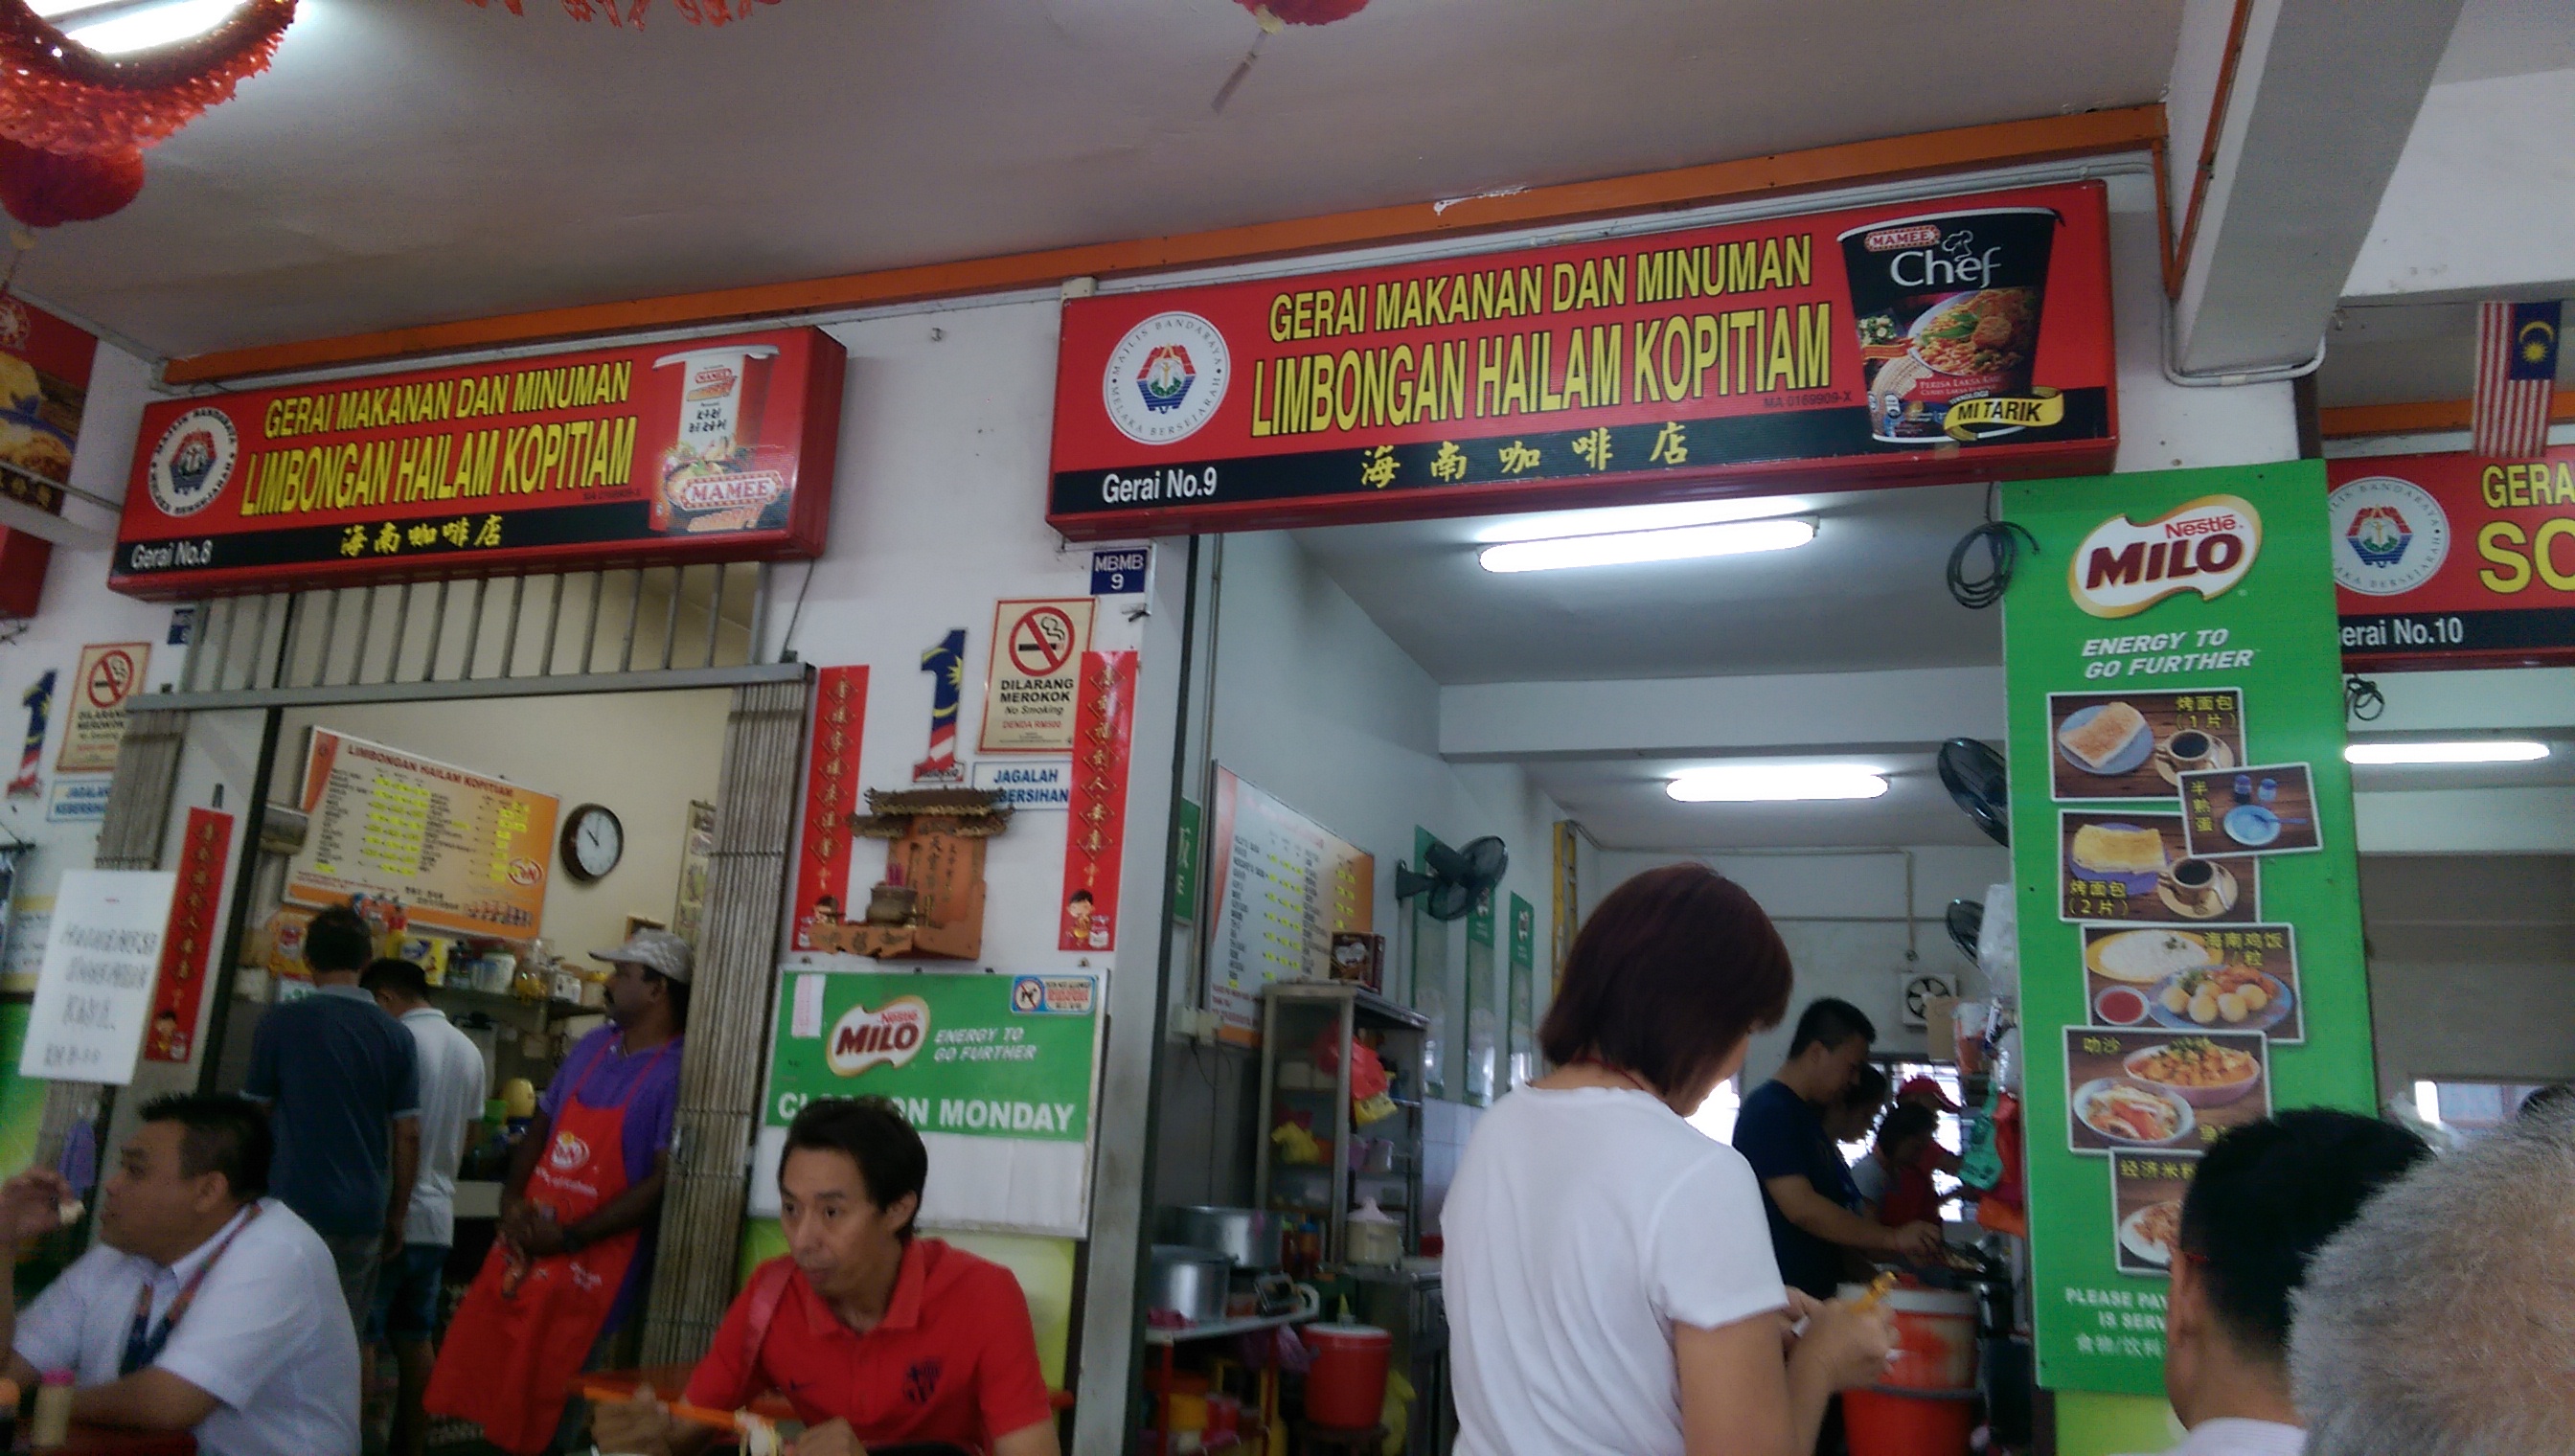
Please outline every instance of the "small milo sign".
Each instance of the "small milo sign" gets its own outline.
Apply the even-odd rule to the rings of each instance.
[[[1081,1143],[1087,1139],[1098,1023],[1098,982],[1088,975],[1015,976],[990,973],[852,972],[790,969],[784,979],[763,1123],[781,1129],[814,1097],[882,1096],[894,1101],[920,1131],[981,1137]]]

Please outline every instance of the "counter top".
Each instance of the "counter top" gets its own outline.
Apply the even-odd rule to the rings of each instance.
[[[193,1436],[185,1432],[151,1432],[74,1423],[67,1444],[49,1450],[49,1456],[195,1456],[198,1446]],[[11,1449],[23,1451],[27,1422],[19,1423],[19,1444]]]

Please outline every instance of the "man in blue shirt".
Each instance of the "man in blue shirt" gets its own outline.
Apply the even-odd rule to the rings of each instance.
[[[1773,1245],[1783,1282],[1818,1298],[1830,1298],[1843,1277],[1845,1248],[1868,1256],[1927,1257],[1938,1248],[1942,1236],[1938,1225],[1924,1222],[1886,1229],[1838,1202],[1849,1174],[1824,1125],[1823,1110],[1841,1098],[1868,1057],[1875,1027],[1860,1010],[1846,1001],[1825,996],[1807,1006],[1793,1031],[1787,1059],[1775,1077],[1744,1099],[1732,1139],[1759,1178]]]
[[[244,1095],[268,1109],[277,1142],[268,1188],[319,1234],[332,1253],[354,1326],[366,1324],[382,1259],[402,1249],[419,1156],[420,1101],[414,1037],[358,985],[361,972],[373,955],[373,936],[365,921],[346,906],[318,912],[306,933],[305,956],[316,982],[314,993],[269,1009],[256,1030]]]

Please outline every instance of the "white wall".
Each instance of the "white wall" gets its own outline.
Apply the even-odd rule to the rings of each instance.
[[[1514,764],[1451,765],[1440,757],[1440,689],[1284,533],[1236,535],[1226,540],[1219,614],[1213,758],[1376,856],[1374,925],[1388,936],[1389,979],[1394,978],[1400,924],[1409,912],[1394,900],[1394,867],[1412,853],[1416,825],[1454,845],[1488,833],[1503,837],[1512,860],[1500,895],[1515,891],[1545,912],[1549,823],[1561,815]],[[1452,935],[1450,1005],[1462,1006],[1462,928]]]
[[[1043,518],[1051,431],[1058,306],[1050,299],[838,325],[829,331],[850,350],[837,483],[827,554],[814,565],[788,564],[772,573],[768,658],[784,649],[817,666],[865,664],[871,668],[860,770],[864,787],[910,788],[910,767],[927,753],[933,688],[920,659],[954,627],[967,630],[968,651],[960,728],[960,758],[975,759],[997,599],[1088,595],[1088,549],[1066,550]],[[1128,886],[1131,924],[1115,957],[1085,956],[1056,949],[1065,834],[1063,813],[1026,813],[988,847],[984,961],[1009,970],[1045,969],[1107,959],[1151,966],[1153,918],[1133,916],[1132,906],[1153,904],[1160,886]],[[1142,629],[1104,607],[1095,646],[1136,647]],[[883,872],[884,846],[863,840],[854,865],[860,896]],[[1137,779],[1168,778],[1168,765],[1139,755]],[[1161,839],[1160,819],[1130,820],[1130,835]],[[1171,655],[1146,654],[1145,674],[1176,673]]]
[[[725,689],[501,702],[457,702],[293,710],[283,715],[270,791],[271,801],[294,804],[300,797],[309,728],[323,727],[560,797],[559,827],[580,804],[600,803],[617,814],[625,834],[625,854],[617,868],[596,883],[582,884],[563,870],[560,855],[549,846],[549,876],[539,931],[558,955],[573,959],[620,942],[629,913],[667,922],[675,905],[688,804],[717,799],[730,695]]]
[[[2009,853],[2001,847],[1934,845],[1912,847],[1913,886],[1907,910],[1904,851],[1886,849],[1765,854],[1739,851],[1678,854],[1592,849],[1586,844],[1579,860],[1579,897],[1585,916],[1612,888],[1638,872],[1674,862],[1701,861],[1740,883],[1771,916],[1791,954],[1796,978],[1786,1019],[1777,1028],[1755,1035],[1745,1061],[1744,1086],[1756,1086],[1777,1070],[1797,1013],[1811,1000],[1828,994],[1850,1001],[1871,1018],[1880,1033],[1874,1045],[1882,1053],[1918,1054],[1926,1050],[1923,1030],[1901,1025],[1898,973],[1909,965],[1956,974],[1967,995],[1983,994],[1982,978],[1949,942],[1941,917],[1949,900],[1963,896],[1982,902],[1986,885],[2009,879]],[[1906,960],[1908,945],[1919,960]]]
[[[1214,699],[1207,737],[1210,757],[1375,857],[1372,926],[1386,937],[1388,989],[1401,998],[1412,947],[1412,906],[1394,899],[1395,865],[1411,856],[1416,825],[1455,845],[1489,833],[1503,838],[1512,861],[1496,900],[1498,914],[1514,891],[1534,906],[1540,927],[1535,989],[1542,1014],[1550,830],[1561,813],[1513,763],[1452,764],[1440,758],[1440,690],[1288,535],[1255,532],[1208,543],[1213,585],[1200,609],[1214,618]],[[1163,1100],[1155,1197],[1162,1203],[1247,1201],[1251,1197],[1257,1057],[1196,1045],[1178,1050]],[[1429,933],[1445,995],[1447,1058],[1458,1069],[1465,1028],[1465,927],[1455,924]],[[1427,1179],[1441,1187],[1473,1119],[1468,1109],[1445,1105],[1430,1116]],[[1496,925],[1494,1011],[1507,1015],[1507,922]],[[1464,1099],[1463,1069],[1450,1070],[1445,1091],[1451,1104]],[[1200,981],[1174,974],[1174,997],[1197,996]],[[1506,1030],[1497,1030],[1497,1059],[1507,1059]]]
[[[2532,1082],[2575,1079],[2575,855],[2412,855],[2363,853],[2359,862],[2381,1095],[2399,1095],[2416,1079],[2477,1079]]]
[[[2575,166],[2562,143],[2575,129],[2575,71],[2561,70],[2439,84],[2430,88],[2344,287],[2346,298],[2548,296],[2548,287],[2575,279],[2575,259],[2563,242],[2575,222]]]
[[[110,553],[55,547],[39,611],[22,637],[0,650],[0,740],[8,745],[0,781],[15,775],[27,715],[21,699],[48,669],[57,674],[41,761],[43,794],[33,798],[0,798],[0,838],[19,838],[39,846],[22,864],[16,893],[21,897],[49,897],[63,869],[90,867],[97,839],[97,820],[56,822],[47,819],[47,798],[56,782],[55,761],[63,745],[82,648],[87,644],[149,643],[144,690],[147,695],[175,682],[186,649],[169,644],[173,609],[113,595],[103,589]]]

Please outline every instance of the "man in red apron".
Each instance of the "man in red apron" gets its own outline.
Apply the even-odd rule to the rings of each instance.
[[[516,1155],[505,1195],[501,1233],[452,1322],[423,1406],[431,1412],[473,1420],[502,1449],[531,1456],[553,1445],[563,1417],[568,1385],[626,1318],[644,1282],[667,1164],[692,958],[687,942],[667,932],[646,930],[616,950],[593,952],[616,967],[606,989],[611,1024],[585,1037],[567,1057]]]

